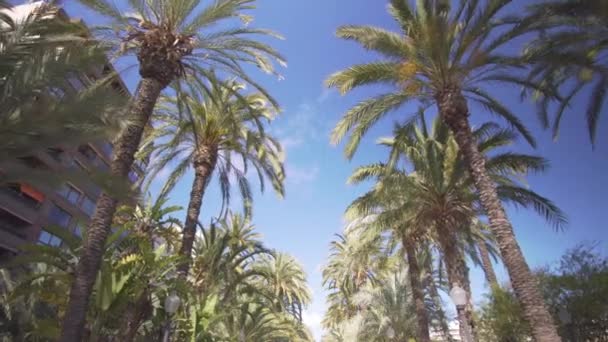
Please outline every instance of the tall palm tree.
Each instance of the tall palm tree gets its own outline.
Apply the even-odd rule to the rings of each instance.
[[[495,184],[489,175],[484,157],[479,150],[469,123],[469,101],[481,105],[489,113],[498,114],[519,130],[531,144],[535,140],[514,114],[488,91],[487,85],[493,82],[516,83],[550,95],[552,88],[534,84],[510,69],[521,66],[521,59],[504,54],[500,48],[526,31],[526,25],[509,25],[509,21],[500,21],[498,16],[510,0],[485,1],[474,0],[460,1],[458,8],[452,9],[449,1],[420,0],[414,8],[405,0],[390,0],[389,12],[402,30],[398,33],[371,26],[343,26],[336,31],[339,37],[357,42],[367,49],[380,53],[385,58],[378,62],[356,65],[329,77],[326,84],[346,93],[356,87],[372,84],[391,85],[391,91],[360,103],[347,112],[332,132],[332,141],[336,143],[350,132],[350,138],[345,150],[348,157],[352,156],[365,133],[386,114],[401,107],[406,103],[417,101],[425,110],[435,103],[440,117],[451,129],[461,152],[464,156],[480,197],[516,294],[523,306],[526,318],[532,325],[536,341],[560,341],[552,318],[543,300],[537,280],[532,274],[517,242],[511,225],[499,198]]]
[[[526,20],[532,23],[530,29],[539,33],[537,37],[529,43],[523,54],[534,66],[529,78],[535,82],[554,82],[564,92],[561,104],[557,108],[552,123],[549,117],[549,99],[545,98],[539,102],[541,123],[546,126],[552,125],[554,139],[558,136],[562,116],[575,98],[589,90],[588,106],[585,111],[589,136],[592,144],[596,141],[598,122],[605,106],[606,93],[608,92],[608,42],[605,38],[608,34],[608,5],[603,1],[561,0],[549,0],[536,3],[529,7]]]
[[[271,57],[283,63],[282,57],[270,47],[251,38],[252,35],[274,35],[270,31],[244,27],[228,28],[224,25],[211,29],[213,25],[235,17],[250,21],[251,17],[242,12],[253,8],[254,0],[219,0],[207,6],[201,6],[201,0],[129,1],[125,10],[118,9],[113,2],[108,0],[79,0],[84,4],[110,20],[112,27],[102,32],[112,35],[112,39],[121,41],[121,52],[132,52],[137,56],[141,78],[132,101],[125,112],[130,122],[115,143],[111,174],[125,178],[129,172],[142,137],[161,91],[189,70],[205,76],[210,67],[216,67],[254,84],[241,67],[241,63],[251,63],[269,72],[273,71]],[[117,204],[117,200],[102,192],[98,200],[96,210],[91,220],[90,231],[70,294],[70,303],[65,317],[60,342],[81,341],[88,300],[100,263],[104,242],[108,235]]]
[[[246,215],[250,214],[252,198],[247,172],[250,165],[257,173],[262,192],[266,178],[270,180],[275,191],[282,196],[284,192],[283,183],[284,173],[281,148],[277,141],[266,134],[264,125],[273,119],[273,112],[266,97],[262,93],[241,94],[244,85],[235,81],[222,82],[212,77],[209,85],[191,86],[188,92],[180,92],[177,99],[168,100],[170,104],[167,109],[160,110],[158,114],[159,127],[147,139],[153,146],[155,165],[150,169],[151,179],[171,163],[176,165],[161,193],[168,193],[190,167],[194,170],[194,176],[187,213],[184,225],[181,252],[185,260],[190,260],[197,225],[206,189],[213,175],[217,171],[217,177],[226,207],[230,198],[231,178],[238,184]],[[189,261],[180,268],[182,275],[187,275],[189,267]],[[162,142],[154,144],[157,139]]]
[[[354,172],[348,182],[355,183],[375,178],[378,182],[374,189],[354,201],[347,211],[349,216],[376,214],[378,227],[410,226],[410,236],[424,237],[436,243],[443,256],[442,260],[446,267],[450,288],[456,284],[466,289],[470,296],[470,285],[464,252],[466,241],[473,235],[475,240],[480,239],[478,234],[473,234],[471,224],[478,214],[479,198],[473,191],[473,180],[450,132],[440,120],[436,120],[429,131],[422,117],[420,127],[412,125],[396,126],[395,138],[381,139],[381,143],[391,147],[391,158],[387,164],[376,164],[361,167]],[[558,226],[564,222],[564,215],[552,202],[518,184],[515,175],[545,169],[546,161],[537,157],[504,152],[488,156],[488,168],[493,181],[498,187],[501,200],[534,208]],[[513,132],[499,129],[492,123],[483,125],[474,132],[479,150],[486,154],[499,147],[510,144],[515,137]],[[406,168],[409,164],[412,168],[410,173]],[[407,161],[401,167],[400,160]]]

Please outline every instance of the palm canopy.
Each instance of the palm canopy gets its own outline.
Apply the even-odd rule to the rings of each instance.
[[[279,307],[285,307],[287,312],[289,312],[301,321],[303,308],[309,304],[311,300],[311,294],[306,281],[306,275],[300,264],[294,258],[287,254],[277,252],[270,256],[264,257],[253,266],[260,275],[260,283],[261,288],[269,292],[268,297],[270,298],[275,297],[278,301]]]
[[[115,74],[102,75],[98,72],[99,66],[107,63],[106,46],[87,37],[88,31],[82,23],[68,21],[61,17],[59,9],[54,4],[24,4],[23,14],[7,9],[1,10],[0,27],[0,162],[13,162],[16,158],[26,156],[42,149],[63,144],[79,144],[97,139],[112,139],[124,123],[117,113],[126,103],[127,98],[109,86],[116,78]],[[14,171],[4,167],[6,176],[24,177],[28,170],[14,166]],[[73,85],[76,80],[81,81],[82,87],[78,89]]]
[[[223,198],[224,209],[230,203],[231,181],[238,183],[246,214],[250,214],[252,198],[252,192],[247,172],[251,166],[257,174],[261,191],[264,191],[266,179],[270,181],[275,191],[282,196],[284,192],[283,180],[284,175],[282,150],[279,143],[265,132],[265,125],[274,119],[274,113],[265,96],[259,93],[241,94],[246,86],[233,80],[222,82],[213,76],[208,85],[198,81],[184,91],[178,91],[176,98],[166,98],[165,105],[160,107],[155,116],[158,125],[143,144],[143,153],[152,153],[156,161],[150,170],[150,180],[165,168],[175,165],[162,192],[169,192],[192,165],[201,148],[208,148],[219,155],[218,163],[215,167]]]
[[[424,111],[444,93],[456,90],[462,91],[467,100],[504,119],[521,133],[531,145],[535,145],[534,138],[524,125],[510,109],[491,94],[487,86],[491,83],[510,83],[534,89],[552,98],[555,94],[551,87],[543,86],[526,79],[525,75],[519,76],[516,70],[523,67],[523,60],[504,53],[502,48],[512,40],[525,32],[526,24],[510,25],[508,20],[499,20],[498,15],[512,0],[477,1],[459,1],[458,8],[451,8],[452,1],[438,0],[420,0],[414,8],[407,0],[391,0],[387,10],[402,30],[394,32],[378,27],[351,25],[340,27],[337,31],[338,37],[357,42],[366,49],[379,53],[381,57],[379,61],[352,66],[330,76],[325,83],[330,87],[334,87],[344,94],[358,87],[368,85],[388,85],[390,91],[363,101],[351,108],[335,126],[331,138],[333,143],[339,143],[347,134],[351,134],[344,151],[347,157],[352,157],[365,133],[385,115],[402,107],[408,103],[417,102]]]
[[[552,123],[548,112],[549,108],[547,98],[539,102],[542,123],[546,126],[552,125],[554,138],[558,136],[562,116],[575,98],[589,90],[588,104],[585,111],[589,136],[593,145],[596,139],[598,123],[603,110],[608,88],[608,20],[608,4],[604,1],[558,0],[549,0],[540,2],[529,7],[527,21],[533,22],[532,29],[540,33],[529,45],[524,54],[534,66],[529,78],[535,82],[553,82],[563,90],[563,98],[554,115]]]
[[[415,231],[411,233],[431,237],[434,233],[425,229],[435,226],[438,220],[447,220],[454,228],[467,226],[476,216],[481,215],[481,206],[473,187],[473,180],[453,138],[448,129],[439,119],[435,120],[430,131],[422,119],[420,125],[397,126],[395,130],[395,138],[382,138],[379,142],[391,148],[391,156],[388,163],[380,163],[358,168],[349,179],[350,183],[359,183],[363,181],[373,179],[377,181],[374,189],[355,200],[347,210],[347,216],[353,218],[374,214],[376,218],[374,222],[382,227],[405,226],[414,231],[424,227],[425,231]],[[501,129],[495,123],[485,123],[474,131],[480,151],[486,155],[490,178],[496,183],[498,194],[502,201],[516,205],[533,208],[557,228],[561,228],[566,221],[565,216],[554,203],[521,185],[517,177],[533,172],[541,172],[547,168],[547,161],[540,157],[497,150],[513,143],[517,136],[513,131]]]
[[[183,75],[186,69],[204,76],[212,69],[224,70],[231,75],[235,75],[257,87],[256,83],[247,76],[240,63],[252,64],[269,73],[274,73],[274,61],[284,65],[286,61],[275,49],[251,37],[268,36],[282,38],[270,30],[247,27],[254,18],[244,12],[255,8],[255,0],[215,0],[205,5],[205,1],[197,0],[166,0],[154,1],[132,0],[125,2],[124,7],[118,7],[112,0],[78,0],[83,4],[95,10],[110,19],[109,25],[98,27],[100,35],[121,43],[120,53],[136,52],[140,65],[140,70],[143,77],[152,72],[155,77],[164,77],[169,81],[176,76]],[[232,18],[240,18],[242,25],[227,25],[223,23]],[[154,65],[160,59],[168,65]],[[168,70],[160,70],[161,66]]]

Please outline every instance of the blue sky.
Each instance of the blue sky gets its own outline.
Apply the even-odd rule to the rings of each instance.
[[[328,136],[331,129],[347,109],[358,101],[375,93],[374,89],[358,90],[345,97],[323,88],[323,81],[329,74],[353,64],[373,60],[375,56],[349,42],[338,40],[334,35],[335,29],[342,24],[371,24],[389,28],[395,28],[385,10],[385,1],[353,0],[259,0],[253,25],[273,29],[283,34],[287,38],[274,44],[288,58],[288,67],[282,71],[284,81],[259,73],[253,74],[280,102],[283,112],[271,130],[283,143],[287,151],[287,193],[285,199],[280,200],[270,192],[263,195],[256,194],[254,206],[254,222],[269,246],[293,254],[305,267],[315,298],[305,317],[307,322],[319,337],[319,324],[324,308],[320,268],[327,259],[329,241],[345,226],[342,216],[346,205],[367,188],[346,186],[345,180],[356,166],[385,159],[385,151],[373,145],[375,140],[390,133],[393,120],[404,119],[395,114],[371,130],[357,155],[349,162],[343,156],[341,147],[330,146]],[[498,88],[496,93],[518,112],[538,138],[539,146],[534,152],[524,144],[513,146],[514,150],[540,154],[551,161],[551,168],[547,173],[527,178],[531,188],[555,201],[568,215],[569,224],[564,232],[555,232],[540,217],[529,211],[509,209],[509,214],[526,257],[532,268],[556,261],[564,251],[582,241],[602,241],[598,249],[608,255],[606,217],[608,202],[605,192],[608,188],[608,140],[606,117],[601,123],[596,151],[591,150],[584,122],[584,111],[571,110],[565,118],[559,140],[554,144],[549,133],[540,129],[531,105],[519,103],[516,90]],[[213,182],[204,200],[202,221],[208,222],[207,218],[217,212],[219,197],[216,186]],[[186,206],[192,177],[187,175],[172,196],[174,203]],[[482,270],[474,269],[472,275],[474,296],[479,300],[484,289]],[[66,1],[69,13],[93,23],[99,19],[74,5],[72,1]],[[138,80],[136,68],[122,74],[131,90]],[[480,122],[488,116],[478,112],[473,115],[472,122]],[[501,280],[508,280],[504,270],[498,269]]]

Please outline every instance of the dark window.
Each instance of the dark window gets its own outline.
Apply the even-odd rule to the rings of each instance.
[[[97,153],[89,146],[87,145],[81,145],[78,149],[78,151],[82,154],[89,160],[94,162],[98,157]]]
[[[38,169],[48,169],[48,168],[39,158],[32,156],[25,156],[27,157],[23,157],[19,158],[25,165],[31,168]]]
[[[90,216],[92,215],[96,207],[96,203],[87,196],[83,196],[83,201],[82,199],[81,207],[85,213],[86,213]]]
[[[74,187],[68,184],[64,184],[61,189],[59,193],[71,203],[75,205],[77,205],[82,197],[82,193]]]
[[[47,152],[54,160],[58,162],[62,162],[62,158],[65,152],[60,148],[47,148]]]
[[[54,204],[53,203],[49,216],[49,221],[54,224],[64,227],[68,226],[72,217],[68,212]]]
[[[42,230],[39,237],[38,242],[40,244],[42,244],[56,247],[60,245],[62,240],[58,237],[44,230]]]
[[[0,228],[9,230],[13,233],[22,237],[25,237],[25,229],[31,224],[8,211],[0,208]]]

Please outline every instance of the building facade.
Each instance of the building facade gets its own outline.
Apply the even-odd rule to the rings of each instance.
[[[92,181],[80,182],[78,186],[67,182],[55,189],[42,190],[29,184],[21,183],[5,184],[0,186],[0,262],[4,261],[19,252],[19,246],[33,242],[58,247],[63,241],[44,229],[50,225],[60,226],[73,233],[80,236],[82,227],[88,223],[95,209],[97,199],[101,192],[100,187]],[[79,169],[87,172],[94,171],[109,171],[112,158],[112,144],[106,141],[99,141],[77,146],[49,146],[46,150],[21,158],[29,167],[55,173],[65,172],[71,169]],[[101,77],[114,69],[107,63],[89,74],[67,79],[74,90],[81,90],[87,82],[86,78]],[[129,175],[131,182],[136,183],[143,174],[145,164],[137,161]],[[25,15],[40,3],[32,3],[13,7],[12,15]],[[124,84],[118,77],[112,85],[118,93],[129,94]]]

